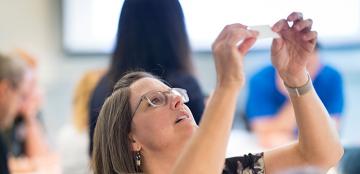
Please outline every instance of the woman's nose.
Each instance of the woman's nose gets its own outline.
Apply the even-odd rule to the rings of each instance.
[[[184,103],[184,102],[181,96],[173,94],[172,94],[170,98],[171,98],[170,105],[171,109],[177,109],[183,105]]]

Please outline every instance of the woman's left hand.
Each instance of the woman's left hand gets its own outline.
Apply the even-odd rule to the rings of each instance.
[[[292,12],[287,18],[287,20],[283,19],[279,21],[272,27],[273,31],[279,33],[282,37],[273,40],[271,51],[272,64],[278,70],[279,74],[286,84],[293,87],[297,87],[305,84],[308,79],[306,72],[306,66],[313,53],[315,46],[317,38],[317,32],[311,31],[312,23],[312,19],[303,20],[302,14],[297,12]],[[293,26],[289,26],[288,22],[293,22]]]
[[[256,40],[258,35],[258,31],[248,30],[247,26],[237,23],[235,24],[227,25],[221,32],[215,41],[212,46],[212,50],[216,69],[217,75],[217,87],[235,87],[236,90],[243,86],[245,82],[245,78],[243,62],[244,57],[252,46],[253,46]]]

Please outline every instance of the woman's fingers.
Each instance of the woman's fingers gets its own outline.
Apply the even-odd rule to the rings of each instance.
[[[318,35],[316,31],[310,31],[312,32],[305,33],[302,37],[302,39],[308,43],[310,44],[305,44],[306,49],[309,51],[313,51],[315,47],[317,39],[317,35]]]
[[[297,31],[311,31],[311,28],[313,23],[312,19],[308,19],[306,20],[302,20],[293,25],[293,27],[291,28],[293,28]]]
[[[238,51],[239,50],[241,54],[243,54],[247,53],[249,49],[253,46],[256,41],[256,38],[252,37],[250,38],[248,38],[243,41],[238,47]]]
[[[248,30],[246,25],[238,24],[233,24],[225,27],[216,40],[212,46],[213,55],[214,55],[215,64],[217,75],[217,82],[219,86],[231,86],[237,89],[242,86],[243,86],[244,82],[243,63],[242,61],[245,54],[255,41],[258,34],[257,31]]]
[[[283,19],[280,20],[273,25],[272,29],[273,31],[278,33],[282,30],[290,29],[289,28],[289,26],[287,20]]]
[[[287,20],[283,19],[274,24],[272,28],[273,31],[276,32],[281,33],[286,35],[282,35],[283,37],[287,37],[289,32],[293,31],[300,32],[303,40],[308,41],[316,39],[317,35],[317,33],[312,31],[311,30],[313,22],[312,19],[309,19],[303,20],[303,16],[302,13],[297,12],[293,12],[288,16]],[[288,21],[293,22],[294,22],[293,26],[289,27]],[[281,37],[280,39],[275,39],[278,41],[276,42],[281,42]],[[282,31],[287,31],[283,33],[282,32]],[[280,45],[282,44],[277,44]]]
[[[294,22],[301,20],[303,20],[303,14],[300,12],[293,12],[287,17],[287,21]]]
[[[240,24],[233,24],[227,26],[226,31],[227,34],[223,41],[232,46],[236,46],[236,43],[237,45],[239,41],[245,39],[249,37],[256,37],[256,35],[254,31],[249,30],[245,29],[247,28],[247,26]]]
[[[258,37],[258,32],[256,31],[245,29],[248,27],[247,26],[240,24],[233,24],[225,27],[216,40],[213,45],[213,50],[215,50],[220,46],[227,46],[235,48],[243,44],[243,42],[249,38],[253,38],[256,40],[257,35]],[[248,43],[246,43],[241,50],[247,50],[245,45],[249,44],[250,42]]]
[[[303,40],[308,41],[310,41],[316,39],[318,34],[317,33],[316,31],[310,31],[312,32],[305,33],[303,36]]]
[[[296,20],[291,28],[293,28],[297,31],[310,31],[313,23],[312,19],[302,20],[302,16],[301,19],[299,18]],[[272,30],[275,32],[280,32],[281,30],[285,30],[290,29],[290,27],[288,23],[290,21],[283,19],[273,25]]]
[[[258,34],[258,32],[253,30],[241,29],[239,30],[237,30],[231,31],[231,34],[229,34],[228,41],[227,41],[230,45],[235,46],[241,45],[244,41],[245,40],[249,38],[255,38],[255,41]]]
[[[214,44],[219,42],[223,40],[228,36],[229,32],[230,31],[236,29],[244,29],[248,27],[242,24],[236,23],[235,24],[227,25],[225,26],[215,41]]]

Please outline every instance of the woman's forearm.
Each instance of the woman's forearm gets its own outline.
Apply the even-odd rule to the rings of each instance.
[[[235,110],[238,91],[238,89],[230,89],[220,88],[215,90],[206,108],[199,128],[179,160],[174,173],[217,173],[215,174],[221,173],[223,167],[229,135],[231,130],[232,122]]]
[[[339,160],[343,153],[343,149],[338,136],[336,128],[331,119],[327,111],[316,93],[314,88],[307,93],[301,96],[290,95],[293,106],[297,122],[299,129],[299,136],[298,149],[303,158],[311,165],[319,166],[325,169],[335,165]]]
[[[244,85],[245,79],[243,64],[244,56],[255,42],[258,32],[248,30],[246,26],[241,24],[237,23],[225,27],[217,38],[212,46],[216,71],[217,73],[217,86],[205,110],[199,129],[194,135],[184,150],[174,168],[174,173],[184,174],[185,173],[192,173],[196,174],[200,173],[215,174],[221,173],[224,165],[226,150],[236,106],[237,96],[239,89]]]

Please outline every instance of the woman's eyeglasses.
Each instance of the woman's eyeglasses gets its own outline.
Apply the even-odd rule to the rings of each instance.
[[[185,103],[189,101],[189,98],[185,89],[177,88],[170,88],[169,90],[165,91],[152,91],[147,93],[142,96],[135,109],[132,115],[133,117],[143,100],[147,101],[148,105],[152,107],[156,107],[163,106],[167,104],[169,100],[169,95],[173,95],[180,96],[182,100],[183,103]]]

